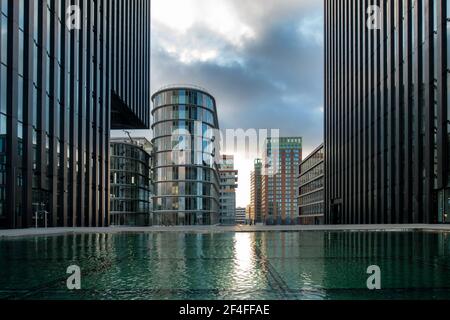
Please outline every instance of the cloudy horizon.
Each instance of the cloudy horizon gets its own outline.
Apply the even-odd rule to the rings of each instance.
[[[303,158],[323,141],[323,1],[312,0],[152,0],[152,11],[151,91],[155,92],[162,86],[172,84],[194,84],[205,88],[216,98],[220,129],[280,129],[280,136],[303,136]],[[234,154],[239,175],[237,194],[237,207],[249,205],[250,187],[250,172],[254,160],[239,152]],[[152,136],[150,131],[133,131],[134,135]],[[121,132],[115,132],[112,136],[120,136]]]

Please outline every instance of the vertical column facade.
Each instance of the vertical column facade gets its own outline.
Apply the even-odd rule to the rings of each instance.
[[[332,224],[375,223],[433,223],[450,221],[449,158],[449,57],[449,0],[325,0],[325,164],[326,188],[325,197],[326,223]]]
[[[120,1],[98,0],[1,0],[0,23],[1,27],[0,42],[1,53],[0,80],[0,228],[22,228],[34,226],[104,226],[109,224],[109,142],[111,123],[111,76],[114,67],[111,63],[115,47],[123,47],[123,42],[111,43],[116,31],[111,23],[113,14],[117,17],[117,6]],[[149,46],[150,0],[136,0],[126,14],[134,17],[136,26],[122,26],[127,29],[135,27],[133,37],[142,37],[141,46]],[[129,109],[148,124],[149,104],[138,104],[133,101],[146,98],[137,96],[133,99],[123,99],[130,104]],[[136,60],[135,69],[131,70],[128,63],[118,67],[137,73],[138,61],[140,71],[144,64],[149,68],[149,57],[138,46],[133,53],[141,58]],[[74,13],[70,6],[77,6],[80,10],[81,30],[68,30],[66,23],[67,18]]]

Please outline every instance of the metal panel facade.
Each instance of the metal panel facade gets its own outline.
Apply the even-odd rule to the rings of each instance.
[[[1,0],[1,23],[0,48],[1,56],[0,165],[0,228],[17,228],[35,226],[102,226],[109,225],[109,140],[111,124],[110,116],[112,95],[117,95],[140,122],[139,127],[149,125],[149,93],[141,88],[149,86],[150,0],[121,1],[117,0]],[[71,5],[78,5],[81,11],[81,30],[69,30],[66,26],[66,10]],[[118,70],[128,73],[123,85],[111,80]],[[117,63],[118,48],[126,48],[128,55]],[[111,24],[119,18],[128,23],[118,26]],[[128,4],[127,10],[120,12],[118,7]],[[114,35],[123,34],[119,41],[113,41]],[[35,212],[41,213],[35,221]]]
[[[421,223],[448,222],[450,214],[449,167],[448,147],[449,143],[448,85],[450,68],[448,59],[450,4],[448,0],[325,0],[325,128],[326,224],[383,223]],[[379,28],[369,28],[370,17],[379,7]]]

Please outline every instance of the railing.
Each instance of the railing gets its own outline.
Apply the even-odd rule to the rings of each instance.
[[[158,92],[170,89],[182,88],[191,89],[202,91],[211,95],[211,93],[206,89],[200,86],[191,84],[168,84],[170,85],[165,85],[159,88],[157,91]]]

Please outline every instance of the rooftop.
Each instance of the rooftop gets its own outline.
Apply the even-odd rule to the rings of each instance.
[[[211,96],[211,97],[215,97],[205,88],[197,85],[191,84],[169,84],[161,87],[152,95],[152,101],[153,99],[153,98],[157,93],[168,90],[177,89],[192,89],[194,90],[203,92]]]

